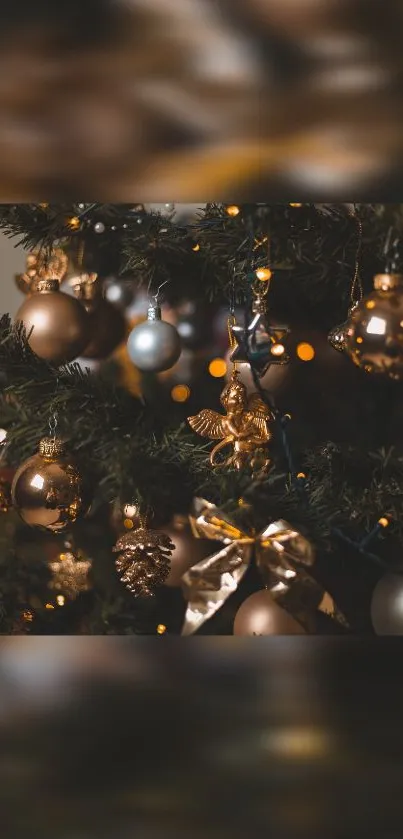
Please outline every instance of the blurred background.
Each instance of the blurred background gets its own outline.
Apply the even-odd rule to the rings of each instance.
[[[211,200],[265,200],[277,197],[315,199],[391,200],[402,188],[401,52],[400,41],[402,7],[396,0],[205,0],[91,0],[63,4],[17,0],[5,9],[2,18],[0,73],[0,177],[2,201],[57,200],[67,197],[114,201],[157,201],[167,197],[178,201]]]
[[[200,639],[176,645],[167,640],[42,638],[21,639],[2,639],[0,647],[0,802],[4,837],[11,839],[130,839],[137,834],[145,839],[238,838],[273,834],[278,839],[369,837],[396,839],[401,836],[401,724],[402,685],[396,665],[400,650],[397,643],[288,638],[243,640]]]

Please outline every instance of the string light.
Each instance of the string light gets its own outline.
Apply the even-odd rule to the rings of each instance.
[[[274,344],[271,348],[270,353],[271,351],[271,354],[277,357],[279,357],[283,355],[285,351],[285,349],[284,345],[280,344]]]
[[[232,217],[236,217],[240,212],[240,207],[236,205],[228,205],[226,209],[227,214]]]
[[[164,624],[158,624],[157,629],[157,634],[162,635],[166,632],[167,628]]]
[[[24,610],[21,616],[23,621],[28,622],[32,622],[34,618],[34,615],[32,611],[30,610]]]
[[[58,595],[56,599],[59,606],[64,606],[65,602],[65,597],[62,595]]]
[[[200,246],[201,245],[197,244],[191,249],[195,252],[198,252],[200,250]]]
[[[45,609],[48,610],[54,610],[55,608],[53,604],[48,603],[45,605]]]
[[[378,522],[379,525],[384,528],[388,527],[390,523],[387,517],[381,517]]]
[[[227,371],[227,364],[224,358],[216,358],[211,361],[209,365],[209,372],[211,376],[215,378],[219,378],[224,377]]]
[[[303,206],[302,203],[290,203],[289,206],[293,208],[301,208]]]
[[[261,267],[257,269],[256,268],[255,274],[258,280],[263,281],[261,282],[266,282],[270,280],[272,276],[272,272],[269,268],[265,267]]]
[[[306,478],[306,474],[304,472],[300,472],[297,474],[297,478],[300,479],[304,479]]]
[[[306,342],[302,342],[298,344],[296,352],[299,359],[306,362],[314,360],[315,355],[315,351],[312,345]]]
[[[187,385],[179,384],[173,387],[171,391],[171,397],[173,401],[178,403],[182,403],[186,402],[189,398],[191,393],[190,389]]]

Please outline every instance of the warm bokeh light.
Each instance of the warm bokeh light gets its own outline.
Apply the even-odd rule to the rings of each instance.
[[[259,267],[255,272],[257,279],[263,282],[266,282],[270,280],[272,276],[272,272],[269,268],[265,267]]]
[[[312,345],[306,342],[302,342],[298,344],[296,352],[299,359],[306,362],[313,360],[315,356],[315,351]]]
[[[367,309],[373,309],[375,306],[375,301],[373,300],[368,300],[365,305]]]
[[[279,357],[283,355],[285,351],[285,346],[279,343],[280,344],[275,344],[272,346],[270,351],[273,356]]]
[[[161,635],[165,633],[167,628],[164,624],[159,624],[157,627],[157,634]]]
[[[390,523],[387,517],[381,517],[378,522],[378,524],[382,526],[384,528],[388,527]]]
[[[200,246],[201,245],[197,244],[191,249],[195,252],[198,252],[200,250]]]
[[[236,217],[240,212],[240,207],[236,205],[228,205],[226,209],[227,214],[232,217]]]
[[[302,203],[290,203],[290,205],[289,206],[294,208],[298,208],[302,207]]]
[[[227,364],[224,358],[216,358],[211,361],[209,365],[209,371],[210,375],[216,378],[224,377],[227,371]]]
[[[62,595],[58,595],[56,599],[59,606],[64,606],[65,604],[65,597]]]
[[[191,393],[190,389],[187,385],[179,384],[173,387],[171,391],[171,397],[173,401],[178,403],[182,403],[186,402],[189,398]]]
[[[45,606],[46,610],[54,610],[54,608],[55,608],[53,604],[49,603],[48,602]]]

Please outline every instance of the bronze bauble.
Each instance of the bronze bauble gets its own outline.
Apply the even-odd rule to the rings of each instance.
[[[75,464],[67,454],[62,440],[46,438],[40,442],[39,453],[24,462],[16,472],[12,485],[12,501],[20,516],[26,524],[45,528],[54,532],[61,532],[77,520],[78,516],[86,512],[89,505],[83,487],[83,482]]]
[[[194,538],[187,517],[176,515],[170,525],[164,528],[164,533],[169,536],[175,547],[170,560],[170,567],[169,574],[164,584],[169,587],[180,587],[183,575],[194,565],[207,556],[212,552],[212,545],[211,540]]]
[[[105,359],[109,357],[120,344],[124,341],[126,333],[126,322],[124,316],[121,311],[107,300],[101,297],[101,298],[85,305],[89,318],[89,329],[91,337],[90,343],[86,346],[85,350],[82,354],[82,358],[97,359]]]
[[[41,358],[56,365],[72,362],[76,357],[82,355],[83,351],[88,343],[89,329],[89,320],[86,310],[79,301],[59,290],[59,282],[55,280],[45,280],[38,284],[38,293],[27,298],[19,309],[15,319],[16,324],[21,322],[25,328],[29,344],[34,353]]]
[[[306,634],[303,628],[287,611],[276,604],[268,590],[264,589],[253,594],[243,602],[235,617],[234,628],[234,635],[241,636],[293,635],[299,635]]]
[[[374,291],[360,303],[352,315],[348,325],[346,344],[348,353],[356,365],[371,373],[383,373],[394,379],[400,380],[403,376],[403,276],[395,274],[384,274],[375,276],[374,285]]]
[[[371,617],[373,626],[376,634],[380,636],[387,635],[403,635],[403,574],[397,574],[389,573],[380,579],[374,590],[371,605]]]

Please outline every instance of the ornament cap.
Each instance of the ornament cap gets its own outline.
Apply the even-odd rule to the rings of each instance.
[[[160,321],[162,316],[161,313],[161,308],[157,303],[153,302],[154,303],[150,303],[148,308],[147,315],[147,320],[150,321]]]
[[[52,459],[57,458],[65,454],[66,450],[66,446],[65,442],[60,438],[43,438],[39,444],[39,452],[41,456],[47,459]]]
[[[57,292],[60,290],[60,281],[55,278],[44,278],[39,281],[37,288],[38,293],[42,293]]]
[[[397,288],[402,286],[403,282],[403,274],[395,273],[384,273],[382,274],[377,274],[374,278],[374,289],[382,291],[389,291]]]

